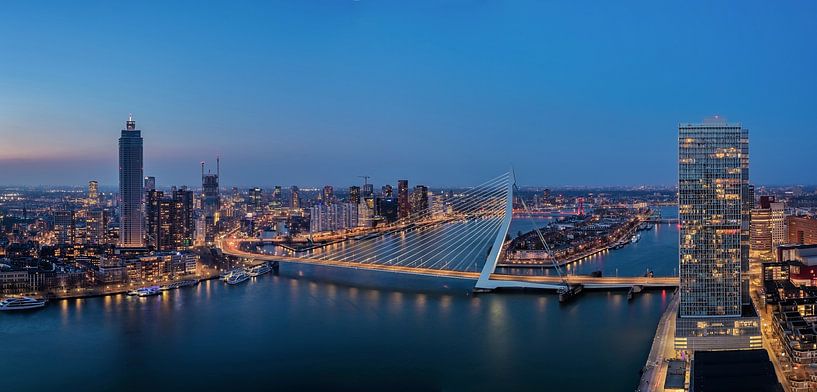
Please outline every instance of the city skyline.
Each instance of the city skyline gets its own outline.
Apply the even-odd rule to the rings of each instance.
[[[806,153],[817,147],[813,103],[817,57],[812,9],[759,2],[745,4],[741,9],[707,4],[644,6],[635,12],[610,5],[588,10],[576,5],[471,4],[467,7],[449,7],[435,3],[381,4],[363,1],[259,7],[251,14],[241,6],[121,5],[110,10],[92,9],[81,24],[72,23],[80,7],[67,7],[36,18],[19,17],[36,14],[29,4],[12,4],[0,18],[0,33],[7,37],[25,34],[26,42],[4,42],[4,53],[16,61],[0,62],[0,164],[6,185],[84,184],[90,177],[107,186],[116,183],[115,149],[109,141],[129,111],[139,121],[145,137],[145,173],[166,184],[198,184],[198,162],[222,156],[224,185],[307,184],[354,184],[356,175],[368,175],[385,184],[402,177],[428,185],[469,185],[514,166],[523,185],[673,185],[676,153],[672,139],[678,125],[718,113],[753,130],[753,182],[768,184],[816,184]],[[559,162],[573,156],[594,157],[571,161],[571,171],[548,170],[543,161]],[[689,29],[676,29],[675,20],[690,20]]]

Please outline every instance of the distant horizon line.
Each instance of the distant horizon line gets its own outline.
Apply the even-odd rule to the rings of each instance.
[[[518,185],[519,190],[548,189],[579,190],[607,189],[616,190],[626,189],[631,190],[639,190],[637,188],[645,188],[645,190],[677,189],[677,185],[660,184],[616,185]],[[259,187],[263,189],[272,189],[276,186],[280,186],[283,189],[289,189],[293,186],[298,186],[300,190],[311,189],[318,189],[328,185],[338,189],[346,189],[352,186],[361,186],[362,184],[339,185],[333,184],[309,185],[291,184],[287,185],[221,185],[219,189],[230,189],[234,187],[243,190]],[[33,189],[41,188],[52,189],[87,189],[87,183],[81,185],[53,184],[26,185],[20,184],[0,184],[0,189],[16,188]],[[817,188],[817,184],[749,184],[758,187],[769,187],[778,188],[795,187],[808,188],[813,187]],[[429,185],[421,183],[414,185],[422,185],[432,188],[466,189],[478,185]],[[174,186],[157,186],[156,189],[167,189],[185,187],[192,189],[200,189],[202,185],[193,185],[182,184]],[[117,189],[119,185],[98,184],[100,189]],[[376,189],[384,185],[395,185],[387,182],[381,185],[374,184]]]

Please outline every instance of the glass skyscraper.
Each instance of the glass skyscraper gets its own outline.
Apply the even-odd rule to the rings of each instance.
[[[756,316],[748,305],[748,288],[742,274],[748,267],[748,246],[749,214],[752,204],[749,198],[748,167],[748,131],[737,124],[729,124],[717,116],[699,124],[679,125],[679,218],[680,222],[679,255],[680,300],[676,336],[676,348],[689,350],[708,349],[746,348],[760,343]]]
[[[143,192],[143,140],[140,130],[135,129],[135,122],[130,115],[125,128],[121,132],[121,136],[119,140],[119,193],[121,201],[120,207],[121,211],[120,220],[120,234],[119,243],[121,247],[130,248],[143,246],[144,237],[143,216],[142,212]]]

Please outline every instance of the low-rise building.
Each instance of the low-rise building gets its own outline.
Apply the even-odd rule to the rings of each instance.
[[[28,272],[24,270],[8,270],[0,269],[0,291],[5,292],[14,292],[27,290],[30,287],[29,276]]]

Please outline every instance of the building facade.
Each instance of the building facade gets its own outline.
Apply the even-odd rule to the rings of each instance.
[[[398,180],[398,188],[397,192],[398,206],[398,219],[404,219],[409,217],[411,210],[409,198],[408,184],[408,180]]]
[[[119,246],[126,248],[143,247],[143,241],[145,233],[143,223],[143,139],[141,135],[141,131],[136,129],[135,122],[131,115],[126,123],[126,129],[122,130],[119,142],[119,175],[120,219],[120,231]]]
[[[783,202],[776,202],[774,196],[761,196],[758,208],[754,208],[751,213],[750,236],[750,248],[752,251],[765,252],[770,252],[786,242],[785,224],[785,207]]]
[[[817,244],[817,218],[806,216],[790,216],[786,218],[787,234],[787,243],[792,244],[810,245]]]
[[[679,125],[679,218],[680,222],[679,255],[680,300],[676,332],[676,348],[682,350],[749,348],[760,334],[757,315],[747,314],[748,292],[742,273],[748,268],[748,248],[749,216],[752,203],[749,199],[748,172],[748,130],[715,117],[700,124]]]

